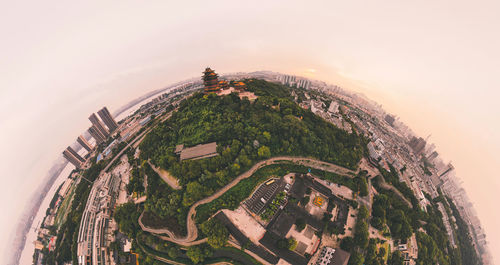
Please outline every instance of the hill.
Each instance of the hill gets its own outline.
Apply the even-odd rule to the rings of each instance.
[[[184,189],[174,190],[158,179],[157,175],[151,172],[148,176],[147,200],[145,206],[151,226],[158,222],[164,223],[159,219],[169,220],[177,219],[178,224],[169,223],[171,228],[182,235],[185,231],[185,214],[189,206],[204,197],[208,196],[228,183],[237,176],[259,161],[274,156],[300,156],[309,157],[336,164],[352,169],[356,168],[365,151],[367,141],[355,133],[349,133],[332,125],[308,110],[303,109],[292,100],[289,87],[260,80],[244,80],[249,90],[259,97],[253,103],[245,98],[241,100],[235,93],[221,97],[213,93],[207,94],[198,93],[182,102],[172,117],[157,126],[144,140],[140,146],[140,160],[150,160],[154,165],[167,170],[178,179]],[[182,144],[187,147],[210,142],[217,142],[217,156],[200,160],[188,160],[180,161],[175,153],[175,146]]]

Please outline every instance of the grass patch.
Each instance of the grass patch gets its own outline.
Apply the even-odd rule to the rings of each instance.
[[[55,224],[59,230],[61,225],[65,222],[67,214],[68,207],[69,207],[73,198],[75,189],[76,187],[75,182],[71,184],[70,190],[67,194],[66,198],[64,198],[57,212],[56,218],[55,220]]]

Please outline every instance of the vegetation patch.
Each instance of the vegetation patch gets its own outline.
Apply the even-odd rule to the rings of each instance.
[[[170,118],[153,129],[140,145],[140,161],[149,160],[156,166],[167,170],[178,179],[183,189],[175,191],[161,185],[150,185],[150,177],[157,180],[157,176],[151,177],[149,173],[145,172],[148,177],[148,193],[145,209],[159,217],[176,216],[179,225],[184,226],[187,210],[194,202],[215,192],[259,161],[275,156],[286,155],[312,157],[320,160],[337,164],[354,170],[366,150],[366,139],[354,133],[348,133],[297,105],[290,96],[290,88],[261,80],[245,80],[249,91],[253,92],[260,97],[252,103],[246,99],[241,100],[237,95],[218,96],[212,93],[207,95],[197,93],[182,102],[177,110]],[[217,156],[198,160],[180,160],[175,153],[175,146],[181,144],[188,147],[211,142],[217,142]],[[242,183],[251,187],[248,191],[244,190],[245,197],[230,192],[229,201],[224,202],[226,208],[233,208],[246,197],[254,186],[251,180]],[[347,187],[353,187],[349,180],[334,174],[322,173],[333,182],[345,182]],[[142,162],[141,170],[149,170]],[[200,208],[202,220],[206,217]],[[140,177],[134,183],[140,182]]]

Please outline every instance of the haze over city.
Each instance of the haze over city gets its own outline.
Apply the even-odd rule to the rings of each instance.
[[[23,1],[0,3],[0,30],[3,36],[0,46],[0,142],[3,150],[0,154],[3,189],[0,195],[0,203],[3,213],[0,219],[0,238],[10,240],[2,240],[0,260],[8,260],[13,251],[10,241],[23,211],[29,204],[35,190],[45,183],[48,170],[61,157],[61,152],[89,127],[88,116],[105,106],[112,112],[131,101],[153,90],[164,88],[174,83],[201,75],[200,69],[210,66],[222,74],[266,70],[324,81],[365,95],[405,123],[421,137],[431,135],[429,142],[434,143],[442,159],[453,163],[455,171],[472,203],[485,230],[490,250],[497,265],[500,261],[500,214],[496,211],[500,184],[498,177],[500,112],[495,103],[500,96],[500,36],[499,2],[493,1],[426,1],[407,3],[399,1],[366,2],[362,1],[256,1],[241,3],[233,1],[218,1],[187,3],[173,3],[165,1],[104,3],[100,1],[71,2],[49,1]]]

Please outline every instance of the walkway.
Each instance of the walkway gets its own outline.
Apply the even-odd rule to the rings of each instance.
[[[180,190],[182,188],[179,184],[179,183],[178,179],[169,174],[169,172],[161,168],[159,168],[155,167],[148,159],[148,163],[155,172],[171,187],[176,190]]]
[[[184,263],[181,263],[171,260],[158,256],[150,252],[146,249],[140,244],[138,244],[142,251],[146,253],[149,257],[150,256],[155,259],[163,262],[168,264],[179,265],[184,265]],[[139,264],[138,261],[137,264]]]
[[[196,208],[200,205],[208,203],[219,197],[236,185],[242,180],[251,176],[259,169],[267,165],[278,164],[285,161],[297,164],[315,168],[339,174],[343,174],[348,176],[353,177],[354,173],[353,171],[333,164],[314,159],[303,157],[281,156],[283,157],[275,157],[261,161],[256,164],[250,169],[236,178],[228,184],[210,196],[203,199],[193,204],[190,208],[187,217],[187,235],[184,237],[179,237],[175,235],[169,230],[165,228],[163,229],[155,229],[147,227],[142,223],[142,213],[139,219],[139,224],[144,231],[157,234],[167,234],[170,239],[162,238],[162,239],[167,240],[180,245],[186,245],[195,240],[198,236],[198,231],[193,217],[196,215]]]
[[[376,176],[380,176],[382,181],[381,180],[380,186],[384,189],[393,191],[397,195],[411,208],[413,207],[410,201],[396,188],[392,185],[387,183],[385,179],[378,169],[372,166],[366,159],[367,158],[363,158],[360,163],[359,170],[367,170],[369,175],[371,176],[368,180],[370,197],[372,197],[371,180],[375,178]]]

